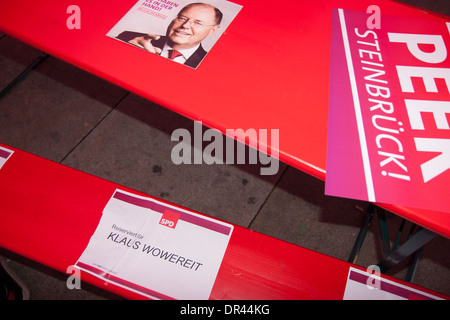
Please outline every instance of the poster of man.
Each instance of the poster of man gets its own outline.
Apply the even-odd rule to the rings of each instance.
[[[242,6],[223,0],[183,0],[139,0],[123,18],[108,32],[108,36],[128,44],[195,69],[200,64],[207,54],[242,8]]]

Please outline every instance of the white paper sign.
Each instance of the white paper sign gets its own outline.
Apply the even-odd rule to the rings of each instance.
[[[350,267],[348,275],[347,282],[344,294],[344,300],[442,300],[441,298],[413,288],[381,277],[378,275],[363,271]]]
[[[232,225],[160,202],[148,197],[143,197],[120,190],[116,191],[104,209],[100,222],[87,247],[77,262],[76,267],[112,283],[151,298],[162,299],[208,299],[210,295],[233,229]]]
[[[9,158],[10,158],[14,151],[10,150],[0,146],[0,170]]]

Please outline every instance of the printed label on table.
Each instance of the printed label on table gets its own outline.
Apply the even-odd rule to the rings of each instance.
[[[118,189],[104,208],[102,217],[87,247],[75,265],[82,270],[110,282],[153,299],[209,299],[210,294],[229,242],[234,226],[226,223],[160,202],[151,198],[139,196]]]
[[[368,24],[371,14],[334,8],[332,19],[329,111],[326,187],[325,194],[330,195],[445,212],[450,212],[447,189],[450,181],[450,23],[444,21],[424,20],[382,15],[380,28],[369,29]]]
[[[377,275],[373,274],[350,267],[343,299],[346,300],[442,300],[441,298],[399,283],[385,279]]]
[[[8,149],[0,146],[0,170],[6,162],[11,156],[14,152],[14,151]]]

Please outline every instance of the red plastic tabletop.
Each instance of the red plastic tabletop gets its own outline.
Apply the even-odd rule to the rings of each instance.
[[[32,6],[26,1],[4,0],[0,2],[0,30],[54,56],[64,60],[191,119],[201,121],[205,125],[225,133],[226,129],[279,129],[279,160],[325,181],[327,134],[331,12],[334,7],[364,12],[373,1],[350,0],[306,1],[289,0],[278,2],[267,0],[234,0],[242,9],[197,69],[191,69],[123,44],[107,36],[108,32],[136,2],[136,0],[116,0],[104,1],[78,0],[77,4],[81,11],[81,29],[67,29],[67,3],[42,0]],[[448,213],[433,212],[390,205],[381,206],[446,237],[450,237],[450,217]],[[380,7],[382,14],[397,15],[425,19],[441,19],[437,16],[398,2],[387,0],[378,0],[376,4]],[[290,55],[293,50],[302,54]]]

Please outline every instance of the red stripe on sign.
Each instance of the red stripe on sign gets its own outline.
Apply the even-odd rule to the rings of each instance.
[[[411,290],[407,288],[402,287],[398,285],[390,283],[385,281],[380,277],[380,290],[402,297],[406,299],[411,299],[413,296],[415,299],[432,300],[432,298]],[[369,279],[370,275],[362,274],[357,272],[351,271],[349,279],[363,284],[367,284],[367,280]]]
[[[157,203],[150,199],[145,199],[139,198],[123,193],[119,191],[116,191],[113,197],[117,199],[131,204],[150,209],[163,214],[165,210],[169,210],[176,213],[180,215],[179,219],[211,230],[225,235],[229,235],[231,231],[231,228],[225,225],[223,225],[207,219],[181,211],[159,203]]]
[[[0,148],[0,157],[3,158],[7,159],[11,154],[12,152],[5,150]]]

